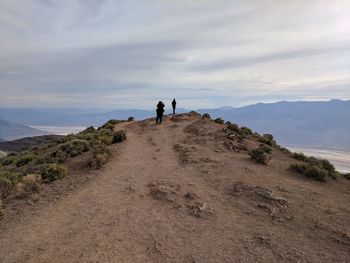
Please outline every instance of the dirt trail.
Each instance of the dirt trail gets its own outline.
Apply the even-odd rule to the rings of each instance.
[[[46,206],[39,207],[35,213],[24,213],[23,217],[0,226],[0,262],[326,262],[346,259],[349,246],[347,237],[339,236],[339,242],[345,242],[338,248],[334,241],[331,246],[322,239],[318,245],[313,242],[320,237],[304,238],[312,232],[301,233],[297,226],[274,222],[269,213],[263,212],[267,209],[285,222],[291,220],[290,211],[284,210],[285,203],[275,198],[269,191],[239,184],[230,192],[227,187],[231,176],[232,166],[223,171],[221,166],[231,162],[227,153],[212,152],[203,162],[192,165],[184,165],[179,162],[179,153],[176,149],[189,135],[182,130],[196,120],[192,119],[181,122],[173,122],[168,119],[160,127],[148,122],[136,122],[125,126],[128,138],[120,150],[104,168],[94,173],[87,183]],[[255,213],[255,204],[250,206],[253,199],[266,208]],[[328,247],[325,255],[314,251],[318,247],[322,249]],[[337,248],[337,256],[332,253],[333,248]],[[279,242],[290,236],[290,241]],[[188,143],[188,149],[197,150]],[[226,177],[218,177],[222,172]]]

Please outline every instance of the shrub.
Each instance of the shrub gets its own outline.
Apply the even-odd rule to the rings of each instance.
[[[320,166],[326,170],[328,171],[328,176],[332,178],[332,179],[336,179],[336,170],[333,164],[331,164],[328,160],[324,159],[320,160],[319,159]]]
[[[17,183],[20,181],[21,177],[19,173],[16,173],[2,170],[1,172],[0,170],[0,197],[5,197],[9,195],[12,191]]]
[[[293,171],[297,172],[298,173],[303,174],[307,167],[305,164],[294,163],[292,164],[291,164],[289,168]]]
[[[219,124],[224,124],[224,120],[223,119],[219,117],[220,118],[217,118],[213,121]]]
[[[267,156],[263,150],[259,148],[255,149],[254,149],[249,152],[250,157],[258,163],[260,163],[265,165],[269,164],[268,163],[271,159],[271,157]]]
[[[202,119],[203,118],[211,119],[211,117],[209,113],[205,113],[202,115]]]
[[[35,192],[38,193],[41,191],[42,187],[41,182],[42,184],[41,176],[37,174],[28,174],[28,175],[23,177],[22,179],[23,187],[24,185],[24,190],[29,193]]]
[[[239,132],[239,126],[238,125],[233,123],[229,123],[227,126],[227,129],[233,132]]]
[[[19,167],[27,164],[34,161],[36,158],[37,157],[33,154],[31,153],[25,153],[27,154],[20,155],[18,159],[16,161],[16,166]]]
[[[48,165],[44,165],[41,170],[41,177],[44,183],[51,182],[62,178],[66,176],[67,174],[67,170],[64,166],[57,164],[46,164]]]
[[[239,131],[239,134],[243,137],[245,138],[246,137],[249,135],[252,135],[252,133],[251,129],[250,129],[246,127],[241,127]]]
[[[95,169],[99,169],[106,163],[107,163],[111,154],[111,151],[105,147],[104,147],[100,145],[100,146],[95,147],[93,150],[92,157],[89,163],[90,168]]]
[[[79,133],[81,134],[92,133],[96,131],[97,130],[93,127],[95,126],[90,126],[88,127],[84,130],[81,132]]]
[[[290,169],[294,171],[307,177],[309,177],[315,180],[323,182],[326,180],[326,177],[328,174],[327,170],[324,169],[319,167],[320,166],[310,164],[306,165],[307,164],[297,164],[295,163],[290,166]]]
[[[69,142],[64,143],[66,144],[61,145],[60,150],[64,152],[69,157],[74,157],[82,153],[82,152],[86,152],[90,150],[89,144],[87,141],[78,139],[74,139]]]
[[[344,176],[346,179],[350,180],[350,173],[345,173]]]
[[[271,153],[272,152],[272,148],[266,145],[263,144],[259,146],[259,150],[260,148],[263,152],[267,153]]]
[[[129,122],[134,121],[135,118],[133,116],[129,116],[131,117],[128,117],[127,121]]]
[[[112,142],[113,144],[115,143],[119,143],[125,140],[126,139],[126,135],[125,131],[121,130],[120,130],[116,132],[115,132],[113,136]]]
[[[327,175],[327,171],[315,165],[309,165],[305,170],[303,174],[308,177],[315,179],[315,180],[324,182]]]
[[[306,156],[302,153],[298,153],[294,152],[292,156],[294,157],[292,158],[302,161],[307,161],[308,157]]]
[[[58,150],[54,152],[50,155],[53,157],[53,162],[60,163],[64,163],[67,159],[67,153],[61,150]]]
[[[263,136],[259,138],[259,141],[265,144],[272,146],[276,145],[276,143],[273,139],[273,136],[269,134],[264,134]]]
[[[108,121],[100,127],[98,128],[99,130],[104,129],[106,129],[113,130],[115,125],[121,122],[120,120],[112,119]]]

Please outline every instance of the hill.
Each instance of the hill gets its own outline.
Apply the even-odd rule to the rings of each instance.
[[[350,130],[350,101],[332,100],[333,101],[305,102],[283,102],[262,104],[262,103],[239,108],[225,107],[214,109],[201,109],[196,111],[202,113],[208,112],[214,117],[222,117],[227,120],[237,123],[242,126],[250,127],[258,132],[273,134],[281,144],[290,146],[326,148],[331,149],[350,150],[350,142],[349,138]],[[128,110],[124,109],[110,110],[84,109],[0,109],[0,119],[21,123],[26,125],[41,126],[87,126],[91,125],[98,126],[112,118],[123,119],[133,116],[137,119],[144,119],[154,116],[154,111],[142,110]],[[178,109],[179,113],[189,111],[184,109]]]
[[[15,140],[10,141],[6,141],[0,142],[0,149],[1,151],[10,152],[18,152],[28,150],[40,144],[41,144],[62,138],[62,136],[56,135],[41,135],[43,136],[39,136],[27,137]]]
[[[197,111],[203,113],[208,112],[214,117],[220,117],[251,128],[259,132],[273,134],[280,143],[284,145],[307,147],[311,147],[350,150],[350,140],[348,135],[350,134],[350,101],[333,100],[326,102],[322,101],[318,102],[282,102],[267,104],[257,104],[239,108],[202,109]]]
[[[80,134],[37,147],[38,157],[20,166],[22,172],[40,170],[42,162],[55,161],[58,155],[53,152],[63,151],[66,157],[61,165],[68,169],[67,176],[53,182],[42,184],[42,190],[19,199],[9,196],[4,199],[5,215],[0,224],[0,257],[3,262],[44,262],[54,258],[58,262],[270,262],[346,262],[350,256],[350,235],[348,224],[350,217],[348,202],[350,195],[350,181],[336,172],[328,162],[289,152],[276,144],[271,136],[251,133],[249,129],[218,123],[194,113],[166,117],[163,124],[156,126],[153,119],[129,122],[108,122],[99,130],[89,129]],[[112,153],[108,162],[98,170],[88,170],[88,160],[96,154],[89,147],[107,147]],[[127,139],[121,143],[105,144],[103,135],[112,135],[122,129],[126,131]],[[7,165],[23,163],[24,156],[19,155],[5,158]],[[86,145],[85,151],[70,155],[77,149],[76,145]],[[46,171],[42,175],[45,179],[50,173]],[[30,176],[32,182],[36,177]]]
[[[0,137],[0,142],[4,142],[5,140],[1,138]]]
[[[0,120],[0,136],[5,140],[14,140],[25,137],[36,136],[48,134],[47,132],[41,131],[24,125],[6,121]]]

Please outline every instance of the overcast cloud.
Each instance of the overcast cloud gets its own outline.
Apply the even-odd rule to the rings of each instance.
[[[225,106],[239,106],[259,102],[270,102],[282,100],[303,100],[350,99],[350,0],[299,0],[288,1],[272,0],[241,1],[209,0],[142,0],[109,1],[104,0],[0,0],[0,107],[92,107],[115,108],[152,108],[159,99],[167,101],[175,97],[182,107],[193,108]]]

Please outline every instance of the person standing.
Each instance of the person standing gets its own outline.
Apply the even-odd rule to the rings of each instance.
[[[175,114],[176,106],[176,101],[177,100],[173,99],[172,104],[173,114]]]
[[[159,101],[157,105],[156,114],[157,114],[156,123],[157,125],[158,123],[161,124],[164,111],[165,104],[161,101]]]

